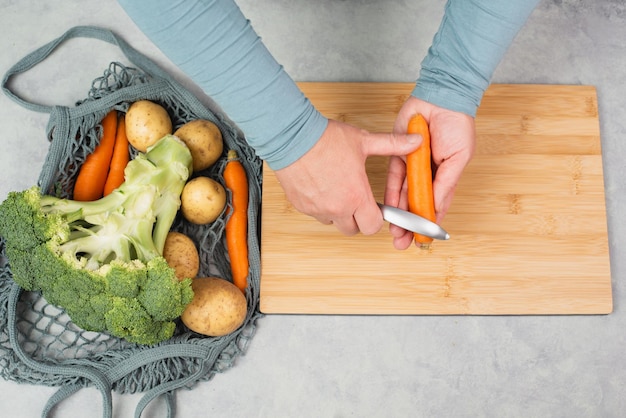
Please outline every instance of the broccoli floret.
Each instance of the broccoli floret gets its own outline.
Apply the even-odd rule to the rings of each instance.
[[[135,340],[140,341],[160,341],[170,338],[176,327],[174,322],[170,321],[158,321],[151,317],[142,304],[137,299],[128,299],[113,297],[111,301],[110,309],[106,312],[104,317],[107,329],[113,334],[131,341]]]
[[[109,263],[110,271],[106,273],[107,279],[108,291],[115,296],[126,298],[133,298],[137,296],[140,290],[145,284],[147,277],[146,264],[138,260],[133,260],[130,262],[122,262],[115,260]]]
[[[179,282],[171,279],[171,269],[163,257],[159,257],[148,261],[147,267],[147,278],[144,285],[140,290],[137,299],[146,309],[149,314],[157,320],[166,321],[172,312],[177,312],[179,317],[183,311],[178,312],[179,306],[186,301],[185,306],[193,297],[193,291],[191,287],[191,278],[185,279],[188,283],[188,286],[181,286]]]
[[[0,206],[0,235],[6,239],[6,251],[14,281],[26,290],[41,291],[48,302],[64,308],[75,324],[86,330],[104,332],[141,344],[154,344],[172,336],[176,320],[193,297],[190,279],[179,281],[162,255],[165,240],[180,207],[180,195],[192,169],[191,153],[185,144],[173,135],[167,135],[144,153],[139,154],[126,166],[124,183],[109,195],[93,202],[80,202],[42,194],[37,185],[20,192],[11,192]]]

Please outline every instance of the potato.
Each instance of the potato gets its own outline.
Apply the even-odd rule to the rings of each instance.
[[[174,268],[176,276],[180,281],[186,278],[195,278],[198,273],[200,265],[199,256],[197,249],[192,239],[180,232],[170,231],[167,235],[163,251],[163,256],[170,267]]]
[[[199,176],[187,182],[181,194],[181,210],[184,217],[189,221],[195,224],[205,224],[213,222],[220,216],[226,204],[226,192],[224,187],[218,182],[206,176]]]
[[[127,112],[125,117],[126,129],[126,133],[129,143],[136,149],[141,152],[146,152],[149,147],[166,135],[172,133],[172,122],[165,108],[156,103],[146,100],[142,100],[132,103]]]
[[[174,135],[180,138],[188,147],[192,155],[194,172],[198,172],[207,168],[214,164],[221,156],[223,149],[223,138],[220,130],[215,124],[210,121],[201,119],[197,119],[188,122],[175,131]]]
[[[223,336],[231,333],[241,326],[246,318],[247,310],[247,302],[245,296],[235,285],[228,281],[217,277],[202,277],[193,280],[192,285],[194,292],[194,297],[181,316],[182,322],[192,331],[209,336]]]

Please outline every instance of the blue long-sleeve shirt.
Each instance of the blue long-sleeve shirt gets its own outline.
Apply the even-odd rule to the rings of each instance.
[[[477,108],[496,68],[521,27],[537,4],[539,0],[449,0],[446,5],[443,19],[427,55],[421,63],[421,71],[412,95],[441,107],[475,116]]]
[[[233,0],[118,0],[127,13],[156,46],[222,108],[244,133],[248,142],[263,159],[275,170],[288,166],[307,152],[323,134],[328,122],[314,107],[267,49]],[[474,115],[495,68],[513,39],[539,0],[449,0],[446,6],[445,15],[422,67],[413,95],[442,107]]]

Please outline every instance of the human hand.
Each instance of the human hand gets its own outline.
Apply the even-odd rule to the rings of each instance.
[[[411,96],[404,104],[399,112],[394,125],[394,133],[406,133],[409,119],[416,114],[421,113],[429,124],[434,173],[433,188],[435,208],[438,223],[443,219],[451,204],[456,186],[464,169],[472,157],[475,149],[475,127],[474,118],[465,114],[441,108],[417,98]],[[392,156],[389,161],[388,175],[384,201],[387,205],[408,209],[406,178],[406,165],[404,157]],[[393,246],[398,249],[407,249],[413,241],[413,233],[391,224],[390,231],[393,237]]]
[[[381,212],[374,198],[365,169],[365,161],[369,155],[405,155],[416,149],[421,143],[420,135],[407,135],[403,133],[372,133],[338,121],[330,120],[321,138],[308,152],[295,162],[288,166],[275,172],[277,178],[285,192],[287,198],[296,209],[315,218],[325,224],[332,224],[345,235],[352,235],[358,232],[365,234],[374,234],[382,227],[383,221]]]

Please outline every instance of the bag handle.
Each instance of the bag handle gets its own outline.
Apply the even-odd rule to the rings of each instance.
[[[52,113],[54,106],[50,106],[34,103],[26,100],[20,97],[11,90],[8,85],[9,81],[12,77],[25,72],[37,65],[50,55],[58,47],[66,40],[74,38],[91,38],[101,40],[109,43],[118,46],[124,54],[131,62],[142,70],[148,75],[154,78],[160,78],[170,82],[174,82],[173,78],[147,57],[136,50],[120,37],[110,30],[93,26],[76,26],[68,30],[62,35],[56,39],[40,47],[27,55],[9,69],[5,74],[2,80],[2,89],[7,96],[25,108],[34,111],[46,113]]]
[[[135,412],[135,418],[140,418],[147,405],[157,397],[163,397],[166,403],[168,418],[173,418],[176,412],[175,391],[192,384],[210,372],[213,363],[205,360],[210,359],[211,349],[205,345],[183,344],[156,346],[140,351],[121,361],[115,366],[106,370],[100,370],[90,366],[70,365],[66,366],[50,364],[33,359],[24,350],[19,341],[17,325],[17,306],[22,289],[14,282],[10,289],[7,317],[9,343],[20,360],[30,368],[39,372],[67,376],[81,377],[100,391],[102,398],[102,418],[113,418],[112,388],[114,383],[131,372],[154,361],[181,357],[199,359],[199,367],[195,372],[187,376],[159,384],[146,392],[137,405]],[[84,387],[83,383],[74,383],[61,386],[48,400],[42,412],[42,417],[49,417],[54,407]]]

